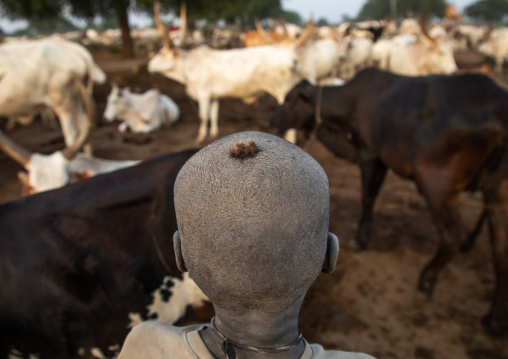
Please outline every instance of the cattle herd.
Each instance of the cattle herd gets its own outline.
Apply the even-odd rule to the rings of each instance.
[[[154,8],[156,28],[138,36],[153,54],[147,64],[148,72],[180,83],[187,96],[197,103],[195,121],[197,135],[187,148],[200,147],[219,136],[219,101],[233,98],[251,104],[262,95],[272,95],[278,106],[265,120],[272,130],[299,144],[319,141],[335,155],[360,166],[361,208],[356,237],[347,244],[350,250],[367,250],[375,227],[373,206],[389,168],[401,177],[413,181],[425,201],[437,230],[437,251],[413,285],[421,292],[431,296],[440,275],[458,251],[473,251],[477,235],[485,225],[490,235],[495,280],[490,307],[482,321],[483,330],[490,335],[503,338],[508,332],[508,91],[497,81],[503,78],[503,64],[508,53],[508,29],[462,24],[459,17],[429,25],[425,18],[342,24],[338,26],[316,26],[311,18],[306,27],[277,23],[267,32],[258,21],[255,29],[238,35],[217,29],[208,41],[196,31],[187,35],[184,24],[177,32],[164,29],[157,4]],[[172,187],[180,168],[196,149],[156,156],[145,160],[114,160],[95,157],[90,137],[103,122],[122,121],[118,128],[121,133],[146,134],[163,130],[178,131],[182,104],[155,87],[141,94],[121,87],[101,69],[86,46],[102,40],[99,34],[90,30],[79,42],[56,35],[41,39],[12,40],[0,45],[0,113],[5,119],[0,135],[0,150],[24,168],[17,174],[22,184],[21,198],[0,205],[0,358],[93,358],[108,358],[117,353],[130,328],[141,321],[157,319],[175,324],[190,306],[199,307],[208,300],[189,277],[178,272],[172,250],[172,235],[176,229]],[[29,125],[36,117],[61,128],[65,147],[52,153],[31,152],[13,140],[9,134],[18,124]],[[482,198],[482,211],[471,234],[466,230],[459,209],[459,195],[470,190]],[[94,86],[112,84],[104,112],[99,114],[93,95]],[[182,24],[186,23],[186,8],[182,8]],[[468,60],[462,61],[460,54],[468,52]]]

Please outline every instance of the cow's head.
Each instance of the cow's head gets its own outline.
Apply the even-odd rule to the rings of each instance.
[[[111,92],[108,97],[107,102],[106,108],[104,112],[103,116],[108,122],[112,122],[117,118],[123,118],[123,116],[128,110],[130,106],[128,102],[124,96],[124,92],[129,90],[120,89],[116,83],[112,83],[112,88]]]
[[[29,182],[23,184],[23,193],[30,194],[46,191],[62,187],[69,183],[70,174],[68,169],[69,165],[69,160],[63,155],[61,151],[57,151],[49,155],[38,153],[31,154],[29,161],[24,168],[28,171],[26,177],[18,173],[18,177],[23,183],[23,179],[25,179]]]
[[[432,43],[427,43],[428,50],[425,55],[424,66],[426,68],[426,72],[430,74],[451,74],[457,71],[458,69],[454,56],[453,45],[451,41],[447,40],[440,40]]]
[[[176,48],[164,26],[160,18],[159,2],[155,2],[154,9],[154,16],[157,27],[161,35],[164,45],[162,49],[152,58],[148,64],[148,72],[159,73],[168,77],[172,77],[176,69],[179,56],[181,51],[177,48]],[[186,6],[184,1],[181,6],[180,23],[180,43],[182,43],[185,36],[186,20]]]
[[[425,15],[422,13],[420,24],[422,35],[421,39],[425,45],[426,49],[426,54],[425,52],[423,63],[426,73],[433,74],[451,74],[457,71],[458,69],[454,56],[453,37],[458,25],[454,27],[445,35],[440,36],[437,38],[430,36],[425,25]]]
[[[294,87],[286,96],[284,103],[278,107],[269,120],[270,126],[278,128],[282,132],[283,132],[291,128],[302,129],[308,134],[311,132],[315,125],[316,101],[316,97],[317,87],[310,84],[307,80],[303,80]]]
[[[69,173],[68,166],[70,158],[74,157],[75,153],[70,153],[62,151],[57,151],[52,154],[48,155],[37,153],[33,153],[20,146],[10,139],[0,130],[0,148],[13,159],[24,167],[27,172],[19,172],[18,177],[22,183],[22,194],[27,195],[60,187],[69,183]]]

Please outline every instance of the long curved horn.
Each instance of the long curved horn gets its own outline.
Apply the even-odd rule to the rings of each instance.
[[[259,19],[255,19],[255,26],[258,33],[264,40],[265,41],[270,44],[275,44],[276,42],[262,27],[260,23]]]
[[[422,11],[420,18],[420,25],[422,33],[426,38],[432,42],[436,42],[436,40],[430,36],[427,30],[426,25],[426,12],[424,11]]]
[[[184,0],[181,5],[180,18],[180,44],[182,44],[185,39],[187,28],[187,24],[186,7],[186,3]]]
[[[76,140],[72,145],[67,147],[63,151],[62,149],[62,154],[69,160],[75,157],[80,150],[88,139],[90,135],[91,130],[95,121],[95,109],[91,97],[86,90],[81,81],[77,75],[74,75],[74,81],[76,86],[81,95],[88,119],[85,126],[81,131],[78,138]]]
[[[304,33],[293,43],[293,48],[296,49],[302,45],[311,35],[313,31],[314,27],[314,21],[312,16],[311,18]]]
[[[154,4],[154,20],[163,40],[164,46],[168,48],[168,49],[172,49],[174,46],[170,38],[168,33],[164,27],[164,26],[160,18],[160,6],[158,1],[157,0]]]
[[[22,147],[7,136],[5,134],[3,131],[0,131],[0,149],[4,151],[7,155],[24,167],[27,165],[30,160],[32,153],[26,149]]]

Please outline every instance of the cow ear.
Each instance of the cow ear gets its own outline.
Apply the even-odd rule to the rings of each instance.
[[[187,272],[187,269],[185,265],[182,253],[181,242],[179,232],[178,230],[174,233],[173,238],[173,243],[176,261],[177,266],[180,271],[183,272]]]
[[[331,273],[335,270],[336,264],[338,258],[339,250],[339,242],[337,237],[333,233],[328,233],[327,242],[327,248],[325,258],[323,263],[322,272],[325,273]]]

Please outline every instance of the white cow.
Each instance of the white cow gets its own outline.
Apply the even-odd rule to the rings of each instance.
[[[162,126],[174,124],[179,118],[180,114],[180,110],[177,104],[169,97],[163,94],[157,89],[152,89],[142,94],[137,94],[132,92],[127,88],[121,89],[115,84],[113,84],[111,93],[108,97],[107,104],[104,114],[104,118],[110,122],[116,119],[120,119],[124,121],[119,125],[120,132],[125,132],[129,129],[135,133],[148,133],[158,129]]]
[[[87,155],[81,152],[57,151],[51,154],[32,153],[15,143],[0,130],[0,148],[12,158],[23,166],[26,172],[19,172],[18,177],[23,184],[22,195],[28,195],[58,188],[82,179],[88,178],[98,174],[109,172],[137,164],[140,161],[117,161],[101,159]]]
[[[71,146],[88,126],[89,119],[81,103],[81,94],[73,84],[76,77],[86,83],[87,91],[91,95],[93,83],[103,83],[107,76],[94,62],[89,52],[79,44],[68,41],[58,36],[53,36],[46,39],[15,42],[0,45],[0,70],[2,91],[0,91],[0,116],[10,117],[33,116],[47,108],[51,109],[59,118],[66,145]]]
[[[488,39],[480,44],[478,47],[478,50],[483,53],[494,57],[496,61],[496,72],[501,73],[504,61],[505,61],[508,54],[508,28],[504,27],[500,27],[492,30],[489,35]]]
[[[219,100],[228,97],[239,98],[247,102],[253,102],[255,98],[263,93],[267,93],[275,97],[278,103],[283,104],[286,93],[302,78],[296,72],[298,57],[295,50],[307,40],[312,30],[313,22],[310,23],[305,33],[296,41],[291,43],[226,50],[214,50],[204,44],[191,50],[176,49],[164,28],[159,15],[158,2],[155,6],[155,19],[164,41],[164,47],[151,60],[148,65],[149,72],[161,74],[185,85],[187,94],[198,102],[199,108],[200,126],[197,141],[201,142],[206,138],[208,131],[208,122],[210,118],[210,136],[214,139],[218,134],[218,120]]]
[[[379,68],[399,74],[409,76],[424,76],[432,74],[450,74],[458,70],[454,57],[454,47],[452,39],[448,36],[437,39],[432,38],[428,33],[423,20],[420,26],[422,35],[417,36],[411,35],[399,35],[388,40],[384,39],[375,43],[373,47],[373,61],[378,63]]]
[[[348,80],[352,78],[359,71],[367,67],[372,65],[372,56],[373,40],[368,37],[364,37],[356,38],[352,36],[346,36],[342,42],[346,49],[345,55],[341,62],[341,78]]]
[[[398,32],[399,35],[405,35],[420,36],[421,34],[421,29],[419,24],[417,20],[412,18],[405,18],[407,19],[403,19],[399,27]]]
[[[339,40],[331,39],[320,39],[308,42],[296,50],[299,57],[299,60],[297,66],[297,71],[299,75],[315,85],[328,78],[332,78],[337,76],[338,69],[341,59],[345,57],[347,46]]]

